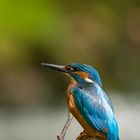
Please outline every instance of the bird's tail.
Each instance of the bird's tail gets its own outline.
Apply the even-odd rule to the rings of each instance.
[[[120,140],[118,136],[119,135],[112,135],[106,138],[109,140]]]

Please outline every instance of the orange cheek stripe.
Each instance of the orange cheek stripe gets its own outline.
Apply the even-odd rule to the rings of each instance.
[[[79,75],[84,79],[88,77],[88,74],[86,72],[78,71],[79,72],[74,72],[74,73]]]

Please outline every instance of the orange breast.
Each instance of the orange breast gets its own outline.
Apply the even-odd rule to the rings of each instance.
[[[87,123],[79,112],[74,102],[74,98],[72,93],[70,93],[70,88],[71,88],[76,84],[72,84],[68,87],[67,94],[67,101],[68,107],[70,111],[77,120],[81,125],[87,134],[88,135],[94,138],[95,137],[99,137],[103,140],[107,140],[106,139],[104,134],[102,134],[95,129],[90,127],[91,126]]]

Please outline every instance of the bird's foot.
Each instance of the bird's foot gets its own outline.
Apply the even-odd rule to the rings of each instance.
[[[79,136],[78,136],[76,140],[94,140],[92,139],[91,138],[91,137],[85,133],[85,131],[84,131],[82,132],[81,132]]]
[[[94,138],[88,135],[87,135],[85,131],[81,132],[79,136],[78,136],[76,140],[104,140],[98,137],[94,137]]]

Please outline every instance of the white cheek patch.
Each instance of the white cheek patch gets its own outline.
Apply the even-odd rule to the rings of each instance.
[[[91,79],[87,77],[88,78],[83,79],[87,82],[90,83],[94,83],[92,79],[91,81]]]

